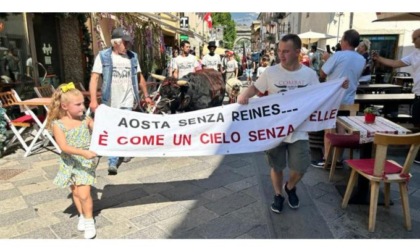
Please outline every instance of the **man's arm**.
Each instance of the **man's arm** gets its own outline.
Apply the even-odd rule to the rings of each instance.
[[[175,69],[173,75],[174,78],[178,79],[179,74],[179,70],[177,69]]]
[[[99,79],[99,73],[92,72],[89,85],[90,100],[90,104],[89,106],[92,112],[96,112],[95,111],[98,106],[97,95],[97,90]]]
[[[254,96],[259,92],[257,88],[253,85],[250,85],[245,91],[245,92],[239,95],[238,98],[237,102],[240,104],[248,104],[249,98],[250,98]]]
[[[408,66],[405,63],[400,60],[394,60],[385,58],[378,55],[374,53],[372,59],[375,60],[380,63],[384,65],[389,66],[393,68],[403,67]]]
[[[140,71],[137,75],[139,82],[139,88],[142,92],[146,102],[147,103],[149,104],[152,103],[151,97],[150,99],[148,92],[147,87],[146,81]]]
[[[321,82],[324,82],[326,79],[327,75],[321,68],[319,71],[319,75],[320,77],[319,78]]]

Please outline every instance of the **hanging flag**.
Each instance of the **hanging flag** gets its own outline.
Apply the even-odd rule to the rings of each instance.
[[[212,22],[211,13],[206,13],[204,16],[204,21],[207,22],[207,25],[209,29],[212,29]]]

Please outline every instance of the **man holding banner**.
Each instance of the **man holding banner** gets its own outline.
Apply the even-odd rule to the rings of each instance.
[[[274,201],[271,206],[271,210],[276,213],[280,213],[282,211],[285,198],[282,193],[283,187],[288,197],[288,205],[293,209],[299,208],[299,199],[296,193],[296,186],[303,176],[310,164],[308,136],[307,132],[303,131],[294,131],[285,138],[278,146],[266,151],[266,157],[271,169],[270,173],[273,186],[275,192]],[[243,104],[248,104],[249,98],[254,96],[259,92],[263,93],[267,91],[270,94],[275,94],[319,83],[318,77],[315,71],[299,63],[299,57],[302,43],[299,37],[294,34],[288,34],[283,37],[279,43],[278,56],[281,61],[280,64],[272,66],[266,69],[254,85],[249,87],[246,91],[238,97],[238,103]],[[289,180],[283,185],[283,171],[286,167],[287,159],[290,172]],[[348,83],[346,80],[342,85],[343,89],[348,87]]]
[[[127,110],[131,110],[135,107],[139,106],[140,102],[139,89],[141,89],[147,103],[152,103],[148,93],[146,83],[141,71],[137,54],[127,48],[131,42],[131,37],[127,30],[120,27],[113,30],[111,37],[111,41],[112,47],[100,51],[95,60],[92,71],[89,87],[91,101],[89,106],[92,112],[95,112],[98,106],[97,93],[100,76],[102,76],[103,81],[101,91],[101,99],[103,104],[115,108]],[[117,175],[117,166],[119,161],[119,157],[113,156],[108,157],[108,173],[111,175]],[[123,162],[128,162],[130,158],[126,157]]]

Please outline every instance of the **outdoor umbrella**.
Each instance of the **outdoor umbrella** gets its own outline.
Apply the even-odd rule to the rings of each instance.
[[[336,38],[336,36],[331,35],[323,33],[314,32],[310,30],[310,31],[299,34],[298,35],[301,39],[303,44],[304,43],[310,45],[311,42],[316,42],[321,39],[325,39]]]
[[[372,22],[391,21],[420,21],[420,12],[416,13],[400,13],[392,12],[388,12],[386,13],[376,13],[378,19],[377,19]]]

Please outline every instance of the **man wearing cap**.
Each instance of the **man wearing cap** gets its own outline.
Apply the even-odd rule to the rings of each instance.
[[[209,53],[204,56],[202,62],[203,68],[209,69],[213,69],[217,71],[221,71],[221,60],[220,55],[216,54],[215,55],[216,45],[215,41],[210,41],[208,46],[209,52]]]
[[[98,106],[97,95],[98,84],[100,75],[102,75],[101,99],[103,104],[115,108],[130,110],[140,105],[139,86],[143,94],[147,103],[152,103],[148,93],[145,80],[141,73],[140,67],[137,54],[127,48],[131,40],[130,34],[124,29],[120,27],[113,30],[111,37],[111,43],[112,47],[100,51],[95,60],[92,71],[89,87],[91,101],[89,106],[93,113]],[[119,157],[108,157],[108,164],[109,166],[108,171],[110,175],[116,175]],[[131,158],[124,158],[127,163]]]
[[[196,72],[196,71],[200,69],[200,66],[195,56],[190,54],[189,54],[191,46],[190,45],[189,41],[183,40],[185,41],[181,41],[180,45],[181,49],[180,55],[175,59],[174,72],[173,76],[179,79],[190,73]]]

